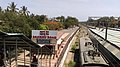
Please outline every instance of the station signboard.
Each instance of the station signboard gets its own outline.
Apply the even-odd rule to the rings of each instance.
[[[38,38],[49,39],[53,38],[56,39],[57,37],[57,31],[53,30],[32,30],[32,38]]]
[[[57,36],[57,31],[53,30],[32,30],[32,39],[36,40],[36,43],[41,44],[56,44],[57,42],[57,38],[56,40]]]

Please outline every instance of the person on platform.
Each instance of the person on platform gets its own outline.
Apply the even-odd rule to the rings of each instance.
[[[33,57],[33,61],[31,62],[36,63],[37,63],[37,59],[35,54]]]
[[[38,61],[35,54],[34,53],[32,63],[32,67],[37,67]]]

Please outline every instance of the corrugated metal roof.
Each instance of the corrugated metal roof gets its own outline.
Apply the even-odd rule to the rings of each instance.
[[[108,30],[108,35],[106,36],[108,36],[107,40],[109,41],[108,43],[107,41],[103,44],[101,44],[113,54],[120,60],[120,39],[118,35],[120,35],[120,31]],[[104,38],[104,36],[102,36],[106,33],[104,32],[105,30],[100,32],[99,30],[95,29],[91,29],[92,31]],[[111,44],[112,43],[113,44],[117,46],[118,46],[119,49],[118,50],[115,46],[111,45]],[[100,43],[102,43],[101,41]],[[111,42],[110,44],[109,42],[110,42]],[[96,37],[96,39],[97,39],[97,38]],[[99,40],[100,42],[100,39]]]
[[[37,47],[41,47],[35,43],[30,39],[21,33],[9,33],[1,32],[0,30],[0,36],[3,36],[1,37],[0,38],[0,45],[3,45],[4,41],[5,38],[5,44],[8,46],[12,46],[16,45],[16,40],[17,42],[17,46],[24,47],[22,46],[29,47],[27,46]]]
[[[110,30],[108,28],[108,31],[107,40],[119,47],[120,47],[120,31]],[[104,38],[105,38],[105,31],[106,30],[102,31],[95,29],[91,29],[91,30],[99,35]]]

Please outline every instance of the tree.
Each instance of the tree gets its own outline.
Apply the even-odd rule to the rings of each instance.
[[[16,13],[18,11],[15,11],[19,9],[15,7],[18,5],[13,2],[12,1],[10,5],[9,3],[8,9],[12,12]]]
[[[38,21],[33,17],[27,17],[27,24],[29,24],[32,29],[37,30],[39,27],[39,21]]]
[[[59,30],[62,26],[63,25],[59,22],[44,22],[43,24],[48,26],[49,30]]]
[[[28,36],[31,36],[31,30],[37,30],[39,29],[44,30],[42,29],[47,30],[45,29],[49,30],[47,29],[54,30],[58,30],[64,27],[68,28],[69,27],[74,26],[78,24],[78,19],[77,19],[74,17],[70,17],[66,18],[63,16],[62,16],[55,18],[54,16],[55,21],[53,22],[49,22],[49,18],[48,20],[47,15],[36,15],[32,13],[31,15],[28,15],[29,11],[28,12],[27,7],[23,6],[22,5],[21,10],[17,10],[19,9],[15,7],[18,5],[13,2],[11,2],[7,7],[7,8],[3,10],[0,6],[0,30],[4,32],[15,33],[22,33]],[[56,19],[60,20],[60,22],[57,22]]]
[[[28,13],[30,13],[27,9],[27,7],[23,6],[22,5],[20,12],[22,15],[27,16],[28,16]]]
[[[1,6],[0,7],[0,23],[1,21],[3,16],[3,12]]]
[[[120,27],[120,17],[118,17],[118,27]]]
[[[49,30],[48,26],[43,24],[40,24],[39,26],[39,30]]]
[[[88,18],[87,22],[93,22],[94,20],[92,18]]]
[[[65,27],[66,28],[77,26],[79,21],[78,20],[77,18],[68,16],[63,24]]]
[[[48,19],[46,15],[36,15],[35,17],[37,21],[39,21],[41,23],[48,22]]]
[[[102,17],[98,19],[102,24],[102,26],[105,26],[110,23],[110,18],[108,17]]]
[[[58,22],[62,22],[62,24],[65,20],[65,17],[63,16],[59,16],[61,17],[56,17],[56,18]]]
[[[1,5],[0,7],[0,13],[2,10]]]
[[[7,10],[6,8],[4,12],[1,8],[0,15],[0,30],[4,32],[14,33],[17,32],[18,33],[22,33],[28,36],[32,35],[31,34],[31,30],[34,29],[38,29],[39,23],[38,25],[38,21],[34,20],[34,18],[29,17],[25,17],[25,16],[15,12],[18,12],[16,11],[17,9],[15,4],[14,3],[13,1],[10,5],[9,3],[9,7],[8,5]],[[24,9],[23,13],[27,13],[27,7],[24,6],[23,9]]]

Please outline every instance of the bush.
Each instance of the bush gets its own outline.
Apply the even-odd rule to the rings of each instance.
[[[78,46],[79,42],[75,42],[76,46]]]
[[[70,61],[68,64],[68,67],[74,67],[75,63],[74,61]]]
[[[76,45],[72,45],[71,51],[74,53],[76,48]]]

